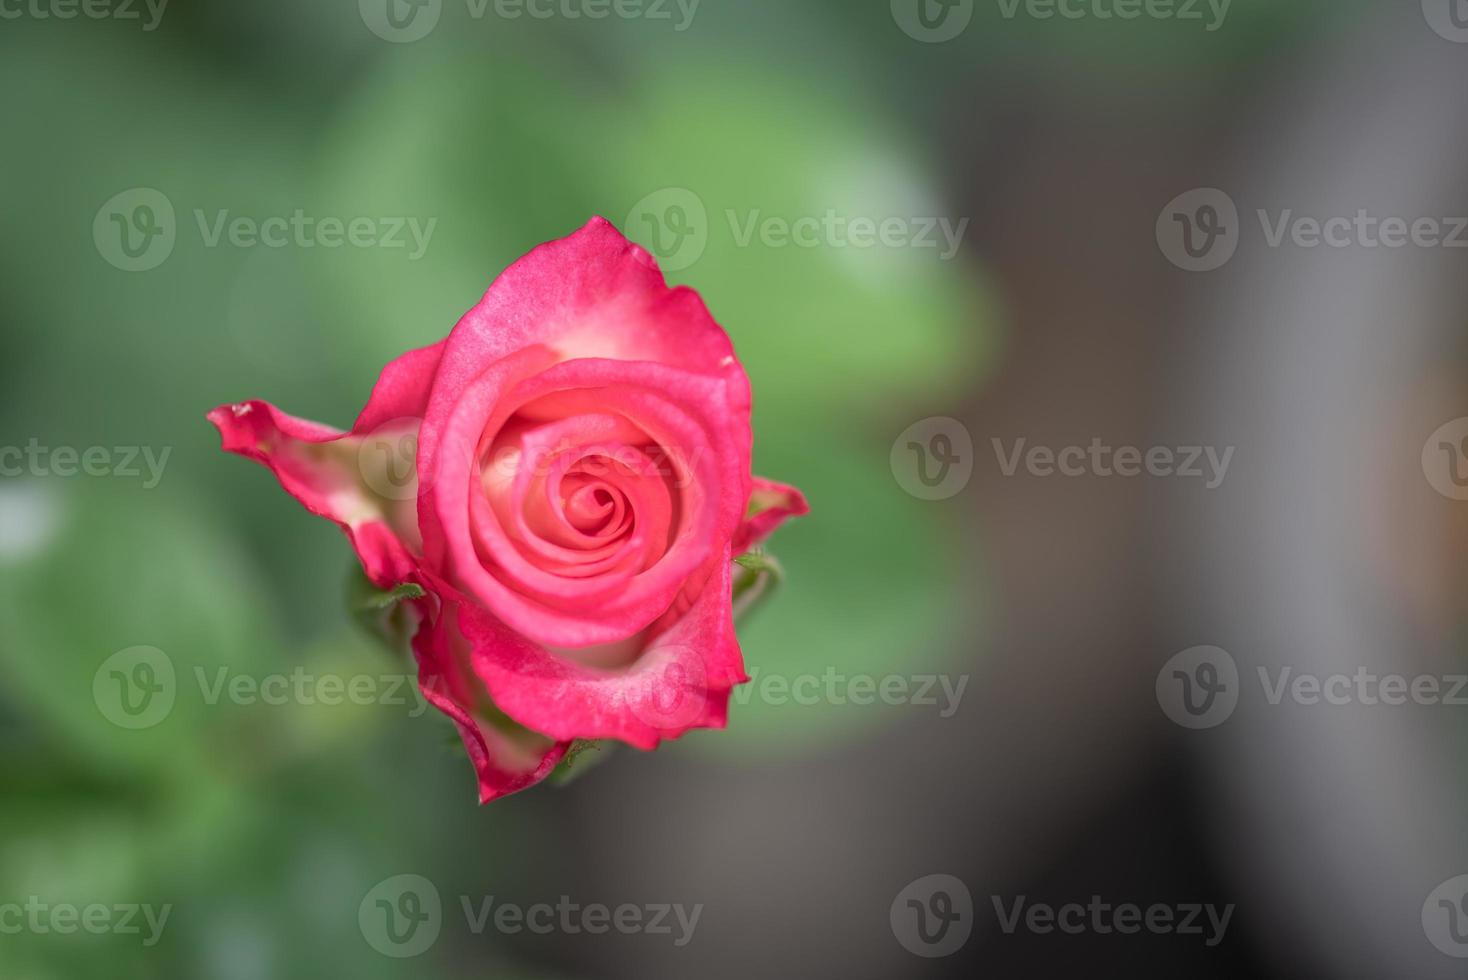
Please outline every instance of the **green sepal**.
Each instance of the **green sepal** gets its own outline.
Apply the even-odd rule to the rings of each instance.
[[[418,624],[416,615],[405,602],[426,596],[423,587],[411,582],[400,583],[389,590],[381,590],[370,581],[359,566],[355,566],[349,576],[347,595],[347,606],[355,621],[367,632],[381,641],[396,655],[406,655]]]
[[[759,605],[771,596],[784,578],[783,568],[775,558],[760,547],[734,558],[734,562],[737,567],[733,577],[732,593],[733,613],[736,621],[745,618]]]
[[[365,597],[359,609],[363,611],[378,611],[387,609],[404,600],[422,598],[426,595],[424,589],[415,583],[405,582],[399,584],[387,591],[376,591]]]
[[[575,739],[550,776],[548,781],[557,786],[565,786],[599,763],[609,754],[610,744],[605,741]]]

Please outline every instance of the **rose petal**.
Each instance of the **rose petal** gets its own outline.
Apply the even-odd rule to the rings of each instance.
[[[735,555],[741,555],[767,538],[788,518],[806,515],[810,510],[807,500],[799,489],[755,476],[745,518],[735,536],[733,550]]]
[[[461,664],[467,659],[467,642],[456,626],[457,611],[453,603],[442,603],[437,614],[422,624],[412,644],[419,663],[419,682],[426,699],[455,722],[477,775],[482,803],[528,788],[551,774],[569,747],[569,741],[558,742],[526,730],[510,732],[483,719],[473,706],[484,697],[473,690],[476,681],[463,675]]]
[[[703,589],[686,613],[653,638],[632,667],[611,671],[582,665],[528,640],[485,611],[465,606],[459,623],[472,648],[471,666],[501,710],[524,726],[560,740],[614,738],[643,749],[653,749],[662,739],[675,738],[693,728],[722,728],[726,724],[729,689],[747,680],[734,631],[730,606],[731,562],[726,551],[709,571]]]
[[[384,588],[403,581],[414,569],[418,541],[413,499],[415,492],[387,494],[392,484],[383,483],[374,488],[364,468],[376,465],[374,454],[362,452],[364,442],[390,421],[402,420],[392,433],[395,439],[415,439],[417,421],[425,411],[429,389],[445,344],[441,343],[405,354],[385,367],[367,403],[350,433],[288,415],[266,402],[256,400],[218,407],[207,416],[220,432],[224,449],[260,463],[272,471],[283,487],[312,513],[339,523],[355,549],[370,580]]]
[[[696,292],[684,287],[670,289],[649,253],[626,239],[607,220],[597,217],[569,237],[539,246],[500,274],[479,303],[461,319],[446,342],[442,368],[435,379],[419,441],[419,474],[436,472],[438,448],[450,418],[471,384],[479,380],[487,367],[529,348],[547,351],[550,363],[580,358],[657,362],[687,372],[722,379],[722,390],[716,392],[728,421],[730,446],[743,448],[746,464],[751,440],[749,424],[750,390],[747,376],[735,357],[732,344]],[[431,507],[420,507],[419,523],[430,556],[443,535]],[[747,470],[740,478],[747,496]]]
[[[670,290],[650,253],[625,238],[605,219],[598,217],[568,237],[540,245],[501,273],[479,303],[459,321],[449,339],[445,362],[447,374],[439,379],[435,396],[450,401],[478,372],[456,370],[461,365],[485,365],[528,346],[541,345],[557,350],[557,360],[588,358],[653,361],[692,372],[715,375],[740,374],[729,338],[694,291],[685,287]]]
[[[604,415],[579,415],[527,429],[519,434],[518,468],[510,487],[490,501],[499,520],[498,528],[485,527],[490,551],[501,553],[505,534],[520,548],[501,563],[511,568],[533,566],[533,571],[583,578],[626,566],[622,580],[646,567],[642,553],[656,546],[655,560],[665,551],[671,510],[669,489],[642,451],[628,445],[602,442],[626,437],[631,428],[642,443],[651,438],[622,419]],[[597,512],[608,522],[602,531],[591,535],[573,524],[566,510],[575,510],[579,502],[588,517]],[[567,470],[578,467],[589,456],[601,475],[593,477],[584,468],[568,477]],[[592,496],[603,487],[609,499],[598,506]],[[579,483],[581,489],[566,493]]]
[[[261,462],[310,510],[342,525],[373,581],[384,588],[411,577],[429,592],[411,605],[423,617],[414,646],[425,696],[456,723],[474,763],[484,801],[530,786],[550,773],[574,739],[614,738],[649,749],[692,728],[725,726],[731,689],[746,679],[731,617],[731,558],[757,544],[787,518],[809,512],[798,489],[751,478],[750,385],[727,337],[694,291],[667,286],[653,259],[599,217],[568,238],[539,247],[502,274],[444,342],[403,356],[383,370],[371,398],[349,433],[288,416],[262,401],[225,406],[210,413],[227,449]],[[550,464],[546,472],[487,469],[486,457],[505,447]],[[672,474],[649,472],[659,452],[671,455]]]
[[[456,581],[482,601],[500,621],[540,643],[567,648],[617,642],[645,629],[668,608],[689,575],[732,536],[742,510],[746,455],[727,439],[739,426],[724,410],[723,381],[648,363],[584,360],[563,363],[534,375],[507,392],[507,384],[522,373],[514,356],[494,366],[466,390],[443,432],[437,469],[419,473],[434,484],[420,505],[420,523],[436,528],[425,532],[425,547],[433,561],[436,543],[442,548]],[[553,581],[525,574],[524,559],[496,526],[481,526],[486,536],[498,544],[496,568],[486,568],[475,546],[470,522],[481,487],[474,477],[482,434],[498,430],[518,407],[559,392],[568,406],[583,397],[588,405],[612,406],[663,445],[680,447],[682,522],[667,553],[654,566],[633,576],[613,601],[588,606],[584,585],[568,579]]]

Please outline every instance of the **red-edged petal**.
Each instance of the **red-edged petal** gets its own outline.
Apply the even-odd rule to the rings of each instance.
[[[531,345],[543,345],[558,351],[558,359],[597,358],[652,361],[698,373],[722,375],[732,366],[733,346],[695,291],[685,287],[669,288],[650,253],[625,238],[605,219],[598,217],[568,237],[543,244],[514,263],[495,280],[480,302],[459,321],[448,341],[444,377],[438,379],[446,397],[469,383],[483,366]]]
[[[771,534],[788,518],[803,516],[810,512],[809,504],[803,494],[797,488],[755,476],[746,512],[746,516],[735,536],[733,550],[735,555],[742,554],[760,543]]]
[[[616,671],[586,666],[526,639],[484,610],[469,605],[461,610],[460,625],[472,648],[471,666],[501,710],[523,726],[560,740],[614,738],[645,750],[694,728],[723,728],[727,721],[728,694],[732,687],[747,680],[732,621],[730,560],[727,550],[709,571],[703,589],[686,612],[655,635],[633,665]]]
[[[420,479],[432,486],[418,506],[429,562],[450,571],[455,582],[482,601],[499,621],[537,642],[565,648],[622,641],[651,625],[669,607],[689,576],[727,546],[741,517],[747,474],[747,449],[729,440],[742,424],[725,407],[723,381],[645,362],[574,360],[533,373],[545,348],[531,348],[496,363],[468,387],[442,430],[436,468],[420,470]],[[479,477],[483,447],[519,407],[552,396],[567,410],[588,412],[611,405],[659,442],[678,453],[684,521],[665,556],[651,567],[633,576],[614,602],[599,602],[584,610],[548,604],[545,593],[552,583],[538,578],[528,583],[512,578],[524,561],[495,527],[483,527],[486,537],[499,542],[495,567],[486,567],[470,525],[477,511],[472,500],[484,491]],[[594,585],[562,579],[568,601]]]
[[[421,624],[413,643],[419,666],[419,681],[426,699],[455,722],[478,777],[481,804],[525,789],[548,777],[569,749],[569,741],[557,742],[524,729],[492,723],[484,717],[482,692],[476,692],[477,682],[464,674],[463,665],[468,659],[468,645],[457,625],[457,607],[452,603],[429,602],[418,603],[421,612],[432,617]],[[430,614],[427,608],[430,604],[439,606],[437,614]]]
[[[744,453],[745,495],[751,439],[749,426],[750,392],[748,378],[736,359],[730,340],[696,292],[685,287],[669,288],[650,254],[621,235],[609,222],[598,216],[570,237],[542,244],[512,265],[496,279],[480,302],[461,319],[446,342],[442,365],[435,379],[419,441],[420,474],[436,472],[439,447],[450,418],[472,384],[494,363],[530,348],[547,350],[551,363],[576,359],[647,361],[724,380],[722,395],[730,421],[729,444]],[[431,556],[440,531],[431,507],[423,506],[419,521]]]
[[[396,479],[386,467],[400,465],[403,478],[412,481],[414,459],[391,460],[394,445],[373,443],[380,438],[411,448],[445,344],[441,343],[407,353],[384,367],[369,401],[350,432],[291,416],[263,401],[253,400],[215,408],[207,416],[220,432],[223,449],[261,463],[273,472],[283,487],[312,513],[334,521],[344,529],[371,580],[383,588],[401,581],[412,572],[420,545],[416,525],[416,488],[404,479]]]

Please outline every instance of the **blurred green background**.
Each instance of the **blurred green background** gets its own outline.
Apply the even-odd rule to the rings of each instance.
[[[156,948],[126,936],[0,936],[0,976],[24,980],[82,977],[549,976],[558,966],[489,939],[466,962],[448,949],[405,963],[377,955],[357,932],[356,900],[389,874],[425,873],[447,893],[484,893],[594,859],[598,843],[563,815],[591,781],[617,781],[628,749],[565,789],[544,787],[479,810],[471,771],[436,711],[412,719],[404,706],[207,705],[194,673],[373,675],[404,669],[353,627],[342,603],[350,552],[338,532],[288,499],[264,470],[223,454],[203,414],[216,404],[261,396],[304,418],[349,425],[387,359],[443,336],[507,263],[601,213],[656,251],[645,217],[696,200],[695,259],[669,276],[699,289],[732,336],[755,386],[756,471],[803,487],[816,511],[773,541],[789,583],[741,632],[749,667],[782,674],[943,670],[944,649],[984,620],[987,594],[953,534],[956,511],[905,495],[887,468],[891,440],[916,417],[948,414],[983,387],[1003,349],[1004,318],[975,250],[803,248],[739,242],[728,216],[960,217],[970,77],[976,65],[1063,61],[1106,78],[1156,81],[1159,103],[1187,88],[1288,37],[1311,15],[1302,4],[1239,3],[1225,44],[1173,26],[1003,24],[991,10],[958,43],[919,45],[895,27],[887,3],[704,0],[687,30],[655,21],[475,18],[451,0],[430,36],[394,44],[372,33],[355,2],[172,0],[155,31],[122,19],[0,20],[0,344],[0,444],[170,450],[161,478],[28,476],[0,482],[0,900],[172,903],[172,918]],[[888,713],[750,703],[736,706],[728,732],[696,734],[657,755],[711,766],[784,767],[881,732]],[[199,218],[291,216],[401,218],[436,222],[427,249],[211,246]],[[140,645],[163,650],[178,673],[177,705],[162,723],[137,731],[115,726],[93,700],[93,679],[112,655]],[[142,272],[117,267],[93,231],[114,196],[143,187],[171,204],[176,242],[164,261]]]

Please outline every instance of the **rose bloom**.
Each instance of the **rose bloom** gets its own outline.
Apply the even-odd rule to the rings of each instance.
[[[751,476],[751,386],[727,336],[694,290],[668,287],[651,256],[599,217],[570,237],[540,246],[507,269],[441,343],[405,354],[386,366],[350,432],[293,417],[260,400],[223,406],[210,413],[226,449],[264,464],[306,509],[341,525],[372,583],[383,590],[413,582],[426,594],[410,601],[418,625],[413,645],[424,695],[455,722],[475,765],[482,802],[531,786],[552,772],[574,740],[616,739],[645,750],[693,728],[723,728],[732,687],[747,680],[733,622],[734,561],[789,517],[809,510],[799,490]]]

